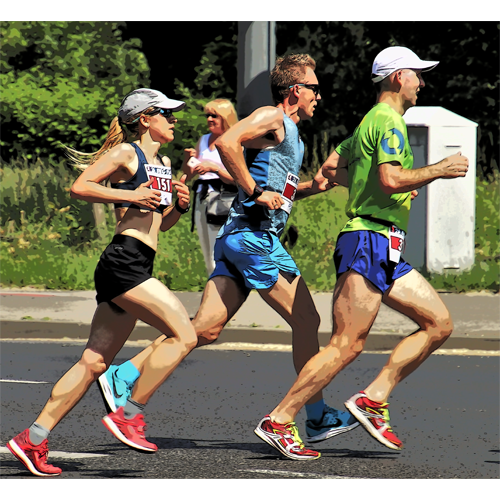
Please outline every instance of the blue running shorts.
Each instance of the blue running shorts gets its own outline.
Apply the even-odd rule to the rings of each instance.
[[[410,272],[414,268],[401,258],[398,264],[389,261],[388,254],[388,248],[389,242],[388,238],[381,234],[372,231],[364,230],[358,231],[350,231],[341,233],[338,237],[334,254],[334,261],[337,272],[337,278],[343,273],[349,270],[354,270],[366,278],[384,294],[395,280]]]
[[[280,271],[298,276],[300,272],[291,256],[287,253],[277,236],[266,231],[243,231],[229,234],[217,239],[214,248],[215,269],[209,279],[218,276],[227,276],[234,279],[248,289],[269,289],[277,282]]]

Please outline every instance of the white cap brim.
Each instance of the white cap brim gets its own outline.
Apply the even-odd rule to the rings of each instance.
[[[175,112],[175,111],[179,111],[185,107],[186,103],[182,101],[166,98],[164,98],[159,101],[155,106],[159,108],[171,110]]]
[[[131,117],[135,116],[148,108],[152,107],[170,110],[174,111],[178,111],[182,109],[186,106],[185,102],[169,98],[164,94],[156,90],[143,88],[144,89],[138,89],[130,93],[123,99],[118,112],[118,115],[124,123],[128,123]]]
[[[410,66],[405,65],[401,67],[392,68],[388,68],[383,71],[379,70],[377,75],[371,79],[375,83],[379,82],[386,78],[390,75],[396,71],[403,69],[408,69],[425,71],[429,71],[435,68],[439,63],[439,61],[420,61],[420,63],[416,62]]]
[[[408,69],[424,71],[428,71],[436,67],[440,61],[428,61],[422,60],[412,51],[405,47],[389,47],[378,54],[372,66],[372,81],[376,83],[386,78],[396,71],[403,69]]]

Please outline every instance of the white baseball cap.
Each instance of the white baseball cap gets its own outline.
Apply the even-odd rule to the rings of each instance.
[[[376,57],[372,66],[372,81],[375,83],[379,82],[394,72],[401,69],[410,69],[428,71],[432,69],[439,64],[439,61],[426,61],[422,60],[412,51],[406,47],[394,46],[382,50]]]
[[[134,116],[150,107],[155,107],[174,111],[178,111],[184,108],[186,104],[185,102],[172,99],[170,99],[163,93],[153,89],[141,88],[131,92],[123,99],[118,112],[118,116],[122,122],[127,123]]]

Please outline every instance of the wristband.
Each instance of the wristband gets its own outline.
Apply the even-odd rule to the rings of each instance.
[[[252,201],[259,197],[264,191],[264,189],[260,186],[257,184],[256,184],[253,191],[252,195],[248,198],[248,201]]]
[[[179,205],[179,200],[177,199],[174,206],[175,206],[175,208],[179,213],[184,214],[188,212],[189,212],[190,208],[190,202],[188,205],[185,209],[182,209]]]

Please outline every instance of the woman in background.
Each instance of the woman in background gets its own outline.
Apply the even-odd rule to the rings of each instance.
[[[208,205],[222,192],[230,192],[236,195],[237,189],[231,176],[224,166],[214,145],[215,140],[238,121],[237,113],[232,103],[226,99],[215,99],[205,105],[204,111],[206,115],[209,132],[200,138],[195,149],[191,148],[185,149],[185,154],[183,166],[183,170],[188,176],[187,181],[199,175],[192,188],[195,193],[195,200],[193,214],[193,222],[196,226],[208,276],[212,274],[215,267],[214,256],[214,247],[217,234],[225,221],[223,216],[211,218],[207,213]]]

